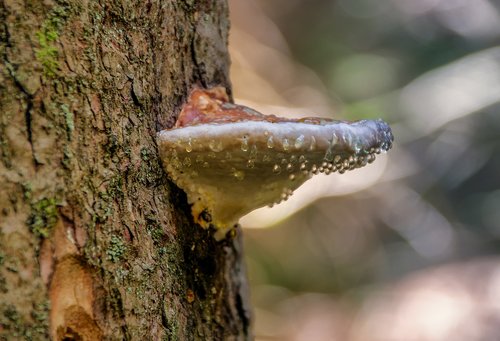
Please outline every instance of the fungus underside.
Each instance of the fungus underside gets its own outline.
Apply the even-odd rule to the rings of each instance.
[[[211,226],[217,229],[216,237],[220,239],[236,224],[241,216],[259,207],[275,204],[287,199],[293,191],[315,174],[336,172],[340,173],[362,167],[375,160],[375,155],[391,149],[393,137],[390,127],[383,120],[366,120],[350,122],[308,117],[296,120],[261,114],[247,107],[230,103],[224,88],[217,87],[210,89],[194,89],[183,107],[174,128],[160,131],[158,137],[160,156],[171,179],[186,192],[195,222],[206,228]]]

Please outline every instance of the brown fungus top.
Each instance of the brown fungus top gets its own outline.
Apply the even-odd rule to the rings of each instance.
[[[208,90],[194,89],[183,107],[174,128],[158,132],[159,151],[165,168],[174,182],[185,191],[191,204],[194,220],[203,227],[213,226],[219,230],[216,237],[220,238],[237,223],[240,217],[257,208],[286,200],[299,186],[316,173],[340,173],[364,166],[374,161],[376,154],[390,150],[394,138],[390,128],[383,120],[366,120],[351,122],[328,120],[318,118],[288,119],[270,115],[264,115],[247,107],[230,103],[224,88],[216,87]]]
[[[264,121],[272,123],[283,122],[300,122],[312,124],[320,124],[325,121],[333,121],[314,117],[308,117],[297,119],[292,119],[280,117],[273,115],[265,115],[245,106],[230,103],[224,87],[215,87],[210,89],[195,89],[191,92],[188,102],[185,103],[175,125],[175,128],[211,123],[209,124],[218,123],[218,124],[244,121]]]

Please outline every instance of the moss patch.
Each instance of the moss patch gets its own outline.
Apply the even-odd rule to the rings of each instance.
[[[50,232],[55,225],[58,219],[57,206],[55,198],[44,198],[32,204],[32,211],[30,216],[27,222],[32,232],[39,237],[45,238],[49,236]]]
[[[68,140],[71,140],[71,136],[74,129],[74,117],[73,113],[66,104],[62,104],[61,107],[65,120],[66,125],[66,129],[68,136]]]
[[[63,150],[63,154],[62,165],[67,169],[71,169],[71,162],[73,158],[73,154],[71,150],[70,150],[68,146],[65,146]]]
[[[111,238],[109,246],[106,251],[106,253],[108,257],[108,259],[115,263],[121,260],[125,254],[126,250],[126,246],[122,238],[119,237],[115,235],[114,234]]]
[[[49,14],[47,19],[43,23],[40,29],[35,34],[40,48],[36,49],[35,55],[37,59],[42,65],[45,76],[54,77],[57,73],[59,66],[57,59],[58,57],[58,51],[55,43],[59,37],[59,33],[68,16],[68,12],[66,8],[61,6],[56,6]]]
[[[30,182],[26,182],[22,184],[23,192],[23,198],[28,201],[29,200],[31,199],[32,195],[32,185]]]

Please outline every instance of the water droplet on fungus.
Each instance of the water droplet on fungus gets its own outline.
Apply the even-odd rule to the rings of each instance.
[[[310,142],[309,151],[314,151],[316,147],[316,140],[314,136],[311,136]]]
[[[282,142],[282,146],[284,151],[288,151],[290,147],[290,144],[288,139],[287,138],[283,138]]]
[[[222,142],[218,140],[212,139],[209,143],[209,148],[214,152],[219,152],[223,150],[223,147]]]
[[[189,138],[186,143],[185,150],[186,152],[190,153],[193,149],[192,145],[192,141],[191,138]]]
[[[260,207],[289,199],[294,190],[313,175],[322,172],[329,174],[336,171],[340,173],[361,167],[374,161],[375,155],[392,148],[393,136],[389,126],[381,120],[365,120],[353,122],[338,121],[312,117],[297,120],[263,115],[247,107],[230,103],[224,88],[217,87],[210,89],[196,89],[192,91],[173,128],[158,132],[159,152],[165,169],[173,181],[186,192],[194,220],[204,228],[213,226],[217,229],[216,238],[222,238],[238,221],[240,216]]]
[[[305,141],[305,137],[304,135],[300,135],[296,140],[295,143],[295,147],[296,149],[300,149],[303,145]]]
[[[242,139],[241,146],[241,150],[246,152],[247,151],[249,150],[248,139],[245,135]]]
[[[267,146],[270,150],[271,149],[274,147],[274,141],[273,136],[270,136],[267,141]]]
[[[244,180],[245,176],[245,173],[243,171],[239,170],[237,170],[233,168],[233,175],[236,179],[240,181]]]

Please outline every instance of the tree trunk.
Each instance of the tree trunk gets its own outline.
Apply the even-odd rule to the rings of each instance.
[[[229,24],[227,1],[152,1],[2,0],[0,13],[0,340],[100,340],[237,340],[250,338],[245,273],[242,261],[240,232],[232,239],[216,242],[209,231],[194,225],[185,194],[169,181],[158,157],[155,132],[172,126],[183,102],[193,86],[229,85],[227,41]]]

